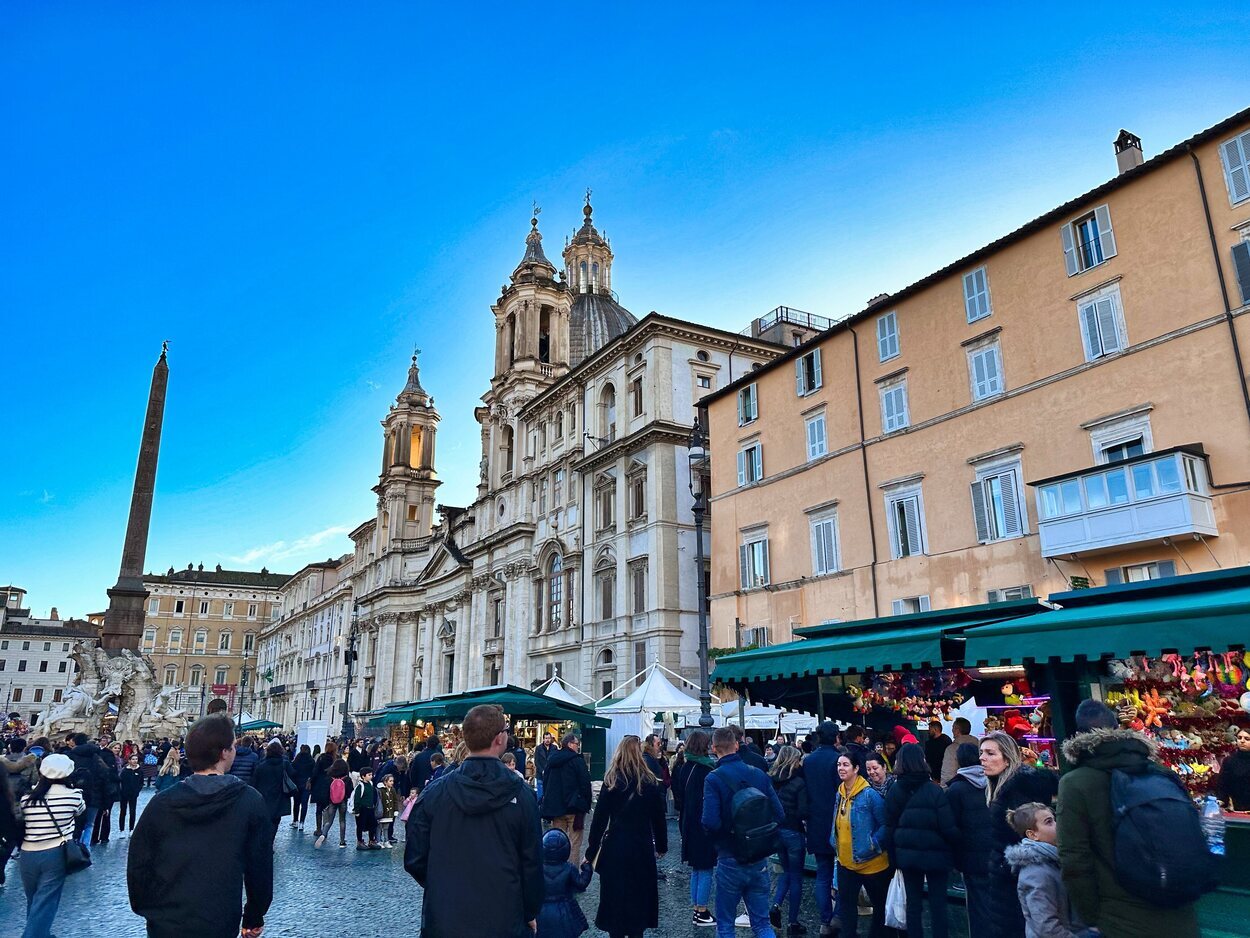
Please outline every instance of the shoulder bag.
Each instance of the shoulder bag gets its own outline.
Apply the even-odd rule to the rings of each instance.
[[[59,846],[64,859],[66,875],[88,868],[93,862],[88,848],[71,836]],[[67,837],[45,801],[42,804],[54,826],[62,837]]]

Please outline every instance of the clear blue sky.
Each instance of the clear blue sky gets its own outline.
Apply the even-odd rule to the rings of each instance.
[[[1148,156],[1250,104],[1250,4],[1075,4],[1000,13],[935,5],[583,4],[28,3],[0,9],[0,177],[0,313],[3,317],[7,443],[0,465],[0,580],[27,587],[35,611],[80,615],[103,608],[117,569],[148,381],[162,339],[171,339],[169,396],[148,559],[152,571],[199,562],[286,571],[349,549],[345,532],[373,514],[380,418],[403,383],[411,345],[424,348],[422,378],[442,413],[438,456],[442,502],[466,505],[473,495],[480,438],[471,412],[491,375],[493,332],[489,306],[522,253],[532,198],[540,201],[549,257],[576,223],[586,185],[616,252],[615,284],[625,305],[735,329],[780,303],[835,317],[852,312],[1115,174],[1112,141],[1122,126],[1141,135]]]

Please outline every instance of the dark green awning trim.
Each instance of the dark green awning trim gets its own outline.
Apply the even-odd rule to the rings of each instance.
[[[800,676],[817,676],[871,670],[891,670],[909,667],[940,667],[943,661],[941,643],[944,629],[939,626],[896,629],[890,632],[861,633],[801,640],[771,647],[731,654],[717,659],[713,680],[724,683],[757,681]]]
[[[512,719],[541,719],[556,722],[565,722],[594,727],[606,727],[611,725],[611,720],[596,715],[592,710],[509,685],[437,697],[423,702],[390,708],[370,718],[370,725],[392,725],[401,721],[434,720],[459,721],[474,707],[483,704],[499,705]]]
[[[1184,654],[1207,649],[1220,652],[1243,647],[1250,636],[1250,584],[1244,570],[1239,577],[1232,571],[1222,571],[1223,575],[1202,574],[1170,578],[1146,586],[1136,584],[1065,593],[1051,597],[1065,608],[970,629],[966,633],[965,662],[970,666],[1032,661],[1121,658],[1142,654],[1152,656],[1173,652]]]

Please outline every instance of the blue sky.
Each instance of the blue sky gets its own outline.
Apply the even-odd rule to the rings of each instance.
[[[422,346],[422,379],[442,414],[438,455],[442,502],[465,505],[473,498],[480,444],[472,409],[491,377],[493,331],[489,306],[522,253],[532,199],[539,202],[550,257],[580,219],[581,192],[593,186],[597,223],[614,240],[614,287],[636,315],[654,310],[735,330],[780,303],[834,317],[852,312],[1115,174],[1112,141],[1122,126],[1142,136],[1147,157],[1250,104],[1245,58],[1250,5],[1058,5],[999,13],[989,7],[720,4],[123,4],[12,2],[0,9],[0,175],[0,311],[4,326],[8,446],[0,467],[0,580],[25,586],[35,611],[81,615],[104,607],[120,554],[148,381],[162,338],[171,340],[169,396],[148,559],[152,571],[198,563],[288,571],[349,549],[346,532],[372,514],[380,443],[378,422],[403,383],[412,345]]]

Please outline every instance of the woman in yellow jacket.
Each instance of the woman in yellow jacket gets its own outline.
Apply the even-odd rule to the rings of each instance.
[[[861,766],[847,753],[838,758],[837,767],[840,783],[835,797],[833,830],[830,841],[837,854],[837,877],[842,938],[857,938],[858,898],[861,887],[866,890],[873,907],[870,938],[881,938],[885,935],[884,914],[891,873],[889,859],[881,846],[885,829],[884,801],[861,774]]]

